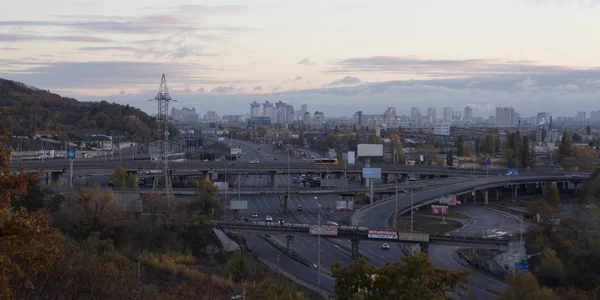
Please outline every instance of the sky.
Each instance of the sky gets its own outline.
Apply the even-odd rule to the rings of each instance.
[[[395,107],[399,113],[410,114],[410,107],[436,107],[440,116],[443,107],[462,108],[467,105],[472,107],[476,116],[491,116],[497,106],[512,106],[524,116],[546,111],[558,116],[573,116],[579,111],[600,110],[600,0],[446,0],[396,1],[312,0],[296,1],[278,0],[231,1],[227,0],[183,1],[131,0],[123,1],[22,0],[3,3],[0,12],[0,78],[13,80],[83,101],[108,101],[136,106],[152,114],[156,105],[147,101],[156,95],[162,74],[167,74],[167,82],[176,108],[195,106],[202,116],[208,110],[215,110],[219,115],[249,113],[251,101],[283,101],[295,105],[308,104],[309,111],[323,111],[326,116],[350,116],[359,109],[368,114],[382,113],[388,107]]]

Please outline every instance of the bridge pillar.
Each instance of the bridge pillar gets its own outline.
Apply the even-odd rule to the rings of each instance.
[[[51,184],[54,185],[58,185],[60,182],[61,177],[62,173],[58,172],[52,172],[51,175]]]
[[[351,248],[352,255],[352,259],[354,260],[358,260],[359,256],[360,258],[359,249],[359,245],[360,241],[358,237],[353,237],[351,240],[352,250]]]
[[[278,186],[278,178],[277,173],[276,171],[273,171],[269,172],[269,173],[271,181],[271,187],[272,189],[276,189]]]
[[[489,190],[485,189],[487,190],[484,190],[484,201],[485,205],[488,205],[488,202]]]
[[[575,182],[573,184],[574,188],[573,186],[573,193],[576,194],[577,194],[578,190],[578,188],[579,184]]]
[[[473,198],[473,204],[475,207],[476,203],[476,199],[477,191],[475,190],[473,190],[471,194],[472,194]]]
[[[500,199],[500,190],[498,187],[496,190],[496,200],[499,201]]]
[[[429,244],[427,243],[422,243],[420,244],[419,244],[421,252],[427,254],[428,252]]]
[[[518,196],[518,185],[513,185],[513,189],[514,193],[513,192],[513,197],[515,200]]]
[[[410,256],[414,256],[417,253],[421,252],[421,249],[420,244],[413,243],[409,243],[407,244]]]
[[[204,180],[210,180],[210,173],[211,172],[208,171],[204,172]]]
[[[291,233],[287,235],[286,236],[287,242],[287,246],[286,250],[288,253],[288,255],[291,251],[290,250],[290,245],[292,240],[293,242],[294,237]]]

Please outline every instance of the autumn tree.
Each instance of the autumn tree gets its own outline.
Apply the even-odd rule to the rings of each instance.
[[[554,288],[560,286],[562,281],[564,277],[564,266],[558,257],[556,251],[550,248],[546,248],[543,252],[541,258],[541,263],[535,268],[534,273],[536,277],[543,285],[550,286]]]
[[[446,294],[456,292],[460,295],[466,288],[470,271],[466,270],[454,271],[434,268],[429,261],[427,254],[419,253],[414,256],[403,256],[403,263],[395,262],[387,262],[385,266],[378,269],[370,265],[363,259],[345,266],[337,263],[331,267],[331,273],[335,281],[335,298],[341,300],[361,298],[366,300],[387,299],[452,299]]]
[[[488,155],[490,155],[494,154],[495,150],[494,143],[495,142],[493,137],[491,134],[487,134],[483,140],[481,148],[481,153]]]
[[[210,180],[203,180],[199,181],[196,181],[195,184],[198,194],[196,198],[188,204],[188,210],[195,214],[198,220],[209,220],[218,214],[218,212],[220,205],[218,197],[218,191],[217,189]]]
[[[558,299],[552,293],[551,291],[545,288],[541,288],[535,276],[530,273],[526,273],[518,276],[506,276],[506,282],[508,289],[497,299],[502,300],[545,300]]]
[[[127,172],[124,167],[118,166],[120,167],[116,167],[110,177],[110,180],[114,186],[114,187],[119,189],[125,187],[127,178],[128,176]]]
[[[464,137],[461,135],[459,135],[454,145],[456,147],[457,151],[456,155],[460,157],[464,156]]]
[[[548,184],[544,191],[544,200],[549,204],[555,207],[559,205],[560,203],[560,197],[558,188],[553,184]]]
[[[1,131],[0,136],[0,165],[1,170],[0,179],[0,298],[9,299],[14,297],[13,290],[28,289],[32,287],[32,279],[35,274],[50,267],[58,257],[58,250],[57,246],[59,235],[55,229],[49,227],[46,215],[40,211],[30,214],[23,205],[18,209],[13,209],[15,202],[19,201],[27,192],[28,183],[36,177],[21,170],[14,174],[7,164],[10,156],[10,149],[4,146],[6,142],[6,131]]]

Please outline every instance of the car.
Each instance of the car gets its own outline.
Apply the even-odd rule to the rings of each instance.
[[[278,224],[282,225],[286,222],[281,218],[279,218],[277,222],[278,222]]]
[[[448,169],[456,169],[456,167],[452,166],[448,166]]]
[[[244,217],[242,217],[242,221],[246,222],[250,222],[250,220],[248,218]]]
[[[252,213],[251,217],[253,218],[257,218],[258,216],[259,215],[255,212],[253,213]]]
[[[389,250],[390,248],[389,244],[385,243],[382,244],[382,249],[385,250]]]
[[[272,222],[273,220],[272,216],[266,216],[266,221],[268,222]]]
[[[297,211],[303,211],[303,206],[301,205],[297,205]]]
[[[582,177],[578,174],[572,174],[571,177],[573,178],[577,178]]]
[[[259,164],[259,160],[256,159],[251,161],[250,160],[250,164]]]

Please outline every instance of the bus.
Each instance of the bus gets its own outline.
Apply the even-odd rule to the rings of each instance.
[[[315,158],[314,160],[314,164],[338,164],[338,160],[337,159],[321,158]]]

